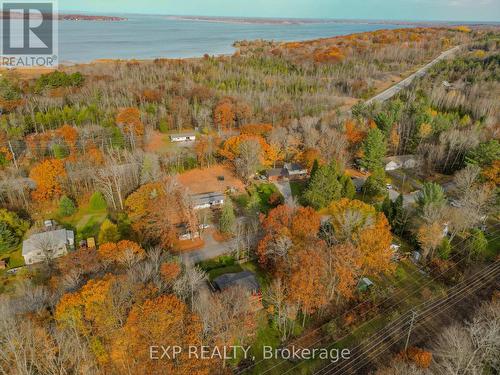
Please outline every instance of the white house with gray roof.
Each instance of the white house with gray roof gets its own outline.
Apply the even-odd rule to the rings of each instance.
[[[48,259],[54,259],[66,255],[69,250],[74,248],[74,243],[75,239],[73,231],[64,229],[58,229],[35,234],[31,236],[23,242],[22,251],[22,255],[25,261],[25,264],[28,265],[42,262]]]

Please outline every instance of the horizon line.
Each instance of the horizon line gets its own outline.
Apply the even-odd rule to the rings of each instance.
[[[90,15],[108,15],[123,16],[127,15],[150,16],[177,17],[194,17],[215,18],[238,19],[258,19],[281,20],[307,20],[330,21],[361,21],[376,22],[409,23],[452,23],[485,24],[491,24],[500,25],[500,21],[472,20],[461,20],[425,19],[403,19],[389,18],[385,19],[373,18],[351,18],[353,17],[338,18],[324,17],[326,18],[308,17],[290,17],[268,16],[243,16],[213,15],[179,14],[148,13],[126,12],[105,12],[81,10],[67,10],[59,8],[59,12],[70,14],[86,13]]]

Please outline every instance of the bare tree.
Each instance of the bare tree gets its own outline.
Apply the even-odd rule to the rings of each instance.
[[[453,374],[476,375],[484,374],[487,369],[499,370],[500,366],[500,302],[496,300],[482,305],[470,322],[463,324],[456,324],[446,328],[438,338],[435,345],[435,368],[439,374]]]
[[[255,140],[249,140],[241,143],[239,147],[239,157],[235,161],[235,165],[239,175],[245,180],[249,180],[247,179],[256,172],[260,164],[260,160],[262,152],[262,148],[260,144]]]
[[[174,292],[181,298],[185,301],[189,302],[192,307],[197,293],[203,282],[205,281],[207,277],[206,273],[197,266],[193,266],[192,264],[186,264],[183,271],[181,275],[175,282],[173,286]]]

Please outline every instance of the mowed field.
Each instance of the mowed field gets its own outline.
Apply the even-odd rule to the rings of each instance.
[[[192,194],[198,194],[210,192],[219,192],[223,193],[229,188],[233,188],[242,193],[245,189],[245,185],[235,174],[230,167],[220,165],[202,169],[195,169],[179,175],[178,179],[180,183],[188,189],[188,192]],[[224,179],[219,179],[219,177],[224,177]]]

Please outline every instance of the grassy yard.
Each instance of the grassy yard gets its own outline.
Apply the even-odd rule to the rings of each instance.
[[[255,192],[259,197],[260,202],[261,212],[268,213],[273,207],[269,202],[269,198],[275,193],[281,194],[278,189],[274,184],[267,183],[263,183],[258,185],[254,186]]]
[[[76,239],[77,241],[91,237],[96,237],[98,234],[100,226],[107,216],[107,209],[97,210],[92,210],[87,204],[79,207],[77,212],[73,215],[69,217],[62,217],[56,212],[51,216],[65,227],[70,228],[76,231]]]
[[[22,254],[22,244],[20,244],[17,248],[17,249],[8,253],[5,253],[0,255],[0,259],[6,261],[9,269],[24,266],[25,263]]]

